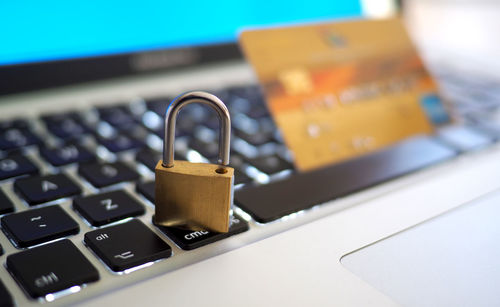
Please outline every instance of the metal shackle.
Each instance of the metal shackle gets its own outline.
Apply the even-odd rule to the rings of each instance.
[[[219,98],[212,94],[200,91],[192,91],[180,95],[173,100],[167,107],[165,117],[165,134],[162,166],[169,168],[174,166],[174,151],[175,129],[178,112],[185,106],[192,103],[202,103],[207,105],[214,109],[218,114],[220,126],[219,133],[219,143],[218,164],[225,166],[229,164],[230,151],[231,124],[229,111],[223,102]]]

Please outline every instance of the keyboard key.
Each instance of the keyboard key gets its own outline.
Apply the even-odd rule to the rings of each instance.
[[[110,151],[114,153],[121,152],[127,150],[135,149],[140,148],[145,146],[145,143],[142,141],[124,134],[120,134],[107,138],[101,138],[103,137],[98,138],[99,143],[106,147]]]
[[[4,251],[3,252],[3,248],[0,244],[0,256],[3,255]],[[0,306],[1,306],[1,305],[0,304]]]
[[[292,213],[313,207],[317,205],[381,183],[452,158],[456,155],[455,151],[427,137],[416,137],[399,143],[380,151],[349,161],[308,172],[296,173],[289,177],[262,185],[244,187],[235,191],[234,196],[235,204],[247,212],[258,222],[265,223],[275,220]]]
[[[113,106],[109,107],[99,108],[98,110],[100,117],[103,121],[107,122],[114,127],[121,130],[125,130],[133,127],[136,125],[136,121],[130,110],[127,106]]]
[[[75,113],[65,113],[63,114],[58,114],[48,115],[42,116],[42,119],[45,123],[49,131],[56,136],[63,139],[74,138],[78,138],[84,135],[90,131],[89,127],[85,125],[79,116]]]
[[[113,163],[92,163],[84,164],[80,165],[79,170],[79,174],[81,175],[93,185],[99,188],[123,182],[136,180],[139,178],[139,174],[134,170],[125,164],[121,162],[117,162]]]
[[[80,163],[85,162],[92,161],[96,159],[95,155],[88,150],[81,146],[76,144],[70,144],[57,148],[50,148],[44,147],[40,148],[40,154],[50,163],[55,166],[60,166],[69,164],[74,163]]]
[[[66,239],[17,253],[9,256],[6,261],[7,267],[21,285],[32,298],[42,297],[48,294],[64,290],[72,287],[99,280],[99,274],[96,269],[85,257],[71,241]]]
[[[160,159],[161,161],[161,153],[154,151],[150,149],[143,149],[137,153],[136,158],[137,161],[143,164],[151,170],[154,171],[157,164]]]
[[[12,202],[2,190],[0,188],[0,215],[12,212],[14,211],[14,205]]]
[[[136,190],[141,194],[147,199],[154,204],[155,194],[155,182],[153,181],[151,182],[138,183],[136,186]]]
[[[79,226],[60,206],[55,205],[46,207],[25,211],[4,216],[1,220],[1,224],[3,229],[16,244],[18,247],[22,248],[38,244],[66,236],[77,234],[79,231]]]
[[[0,160],[0,180],[18,176],[22,175],[33,174],[38,173],[38,168],[27,158],[21,155],[13,155],[4,158]]]
[[[126,218],[141,215],[145,213],[144,207],[132,197],[124,191],[119,190],[83,198],[78,198],[74,200],[73,205],[74,209],[78,211],[87,221],[94,226],[100,226]]]
[[[9,307],[14,306],[14,303],[12,297],[5,286],[1,280],[0,281],[0,306],[5,307]]]
[[[129,222],[89,232],[85,234],[84,241],[112,270],[118,272],[150,262],[170,257],[172,252],[171,247],[160,238],[139,220],[133,220]]]
[[[247,222],[237,215],[231,216],[231,222],[229,230],[227,233],[218,233],[206,231],[193,231],[180,228],[156,226],[171,239],[181,248],[185,250],[191,250],[229,237],[246,231],[248,230],[248,226]]]
[[[253,158],[249,158],[247,159],[249,163],[261,171],[267,174],[274,174],[287,169],[293,169],[293,165],[287,161],[280,157],[276,155],[270,155],[268,156],[264,156]]]
[[[57,174],[53,175],[41,176],[17,179],[14,184],[15,189],[30,205],[34,205],[54,200],[79,194],[81,193],[81,188],[72,181],[69,177],[64,174]]]
[[[8,128],[0,132],[0,150],[10,150],[32,145],[36,145],[41,143],[41,139],[28,129],[26,128]]]
[[[28,122],[26,119],[18,118],[16,119],[0,121],[0,130],[4,130],[14,128],[28,128]]]
[[[234,172],[234,176],[235,176],[234,180],[234,184],[238,184],[247,183],[251,181],[252,179],[244,173],[238,169],[235,169]]]

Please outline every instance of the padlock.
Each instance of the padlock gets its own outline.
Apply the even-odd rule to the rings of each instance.
[[[167,108],[165,116],[165,135],[163,153],[163,160],[159,161],[155,169],[155,213],[154,222],[158,225],[170,227],[182,227],[194,230],[208,230],[216,232],[228,232],[229,228],[231,205],[233,201],[234,169],[228,166],[230,153],[231,122],[228,109],[220,99],[213,95],[205,92],[196,91],[183,94],[174,99]],[[174,160],[174,150],[175,128],[178,112],[185,106],[192,103],[203,103],[213,108],[218,114],[220,123],[218,164],[200,163],[193,163],[186,161]]]

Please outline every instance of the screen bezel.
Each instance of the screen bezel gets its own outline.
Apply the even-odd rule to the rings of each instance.
[[[164,49],[97,57],[79,58],[45,62],[40,62],[17,65],[0,66],[0,96],[49,88],[106,79],[123,76],[165,71],[198,65],[240,59],[242,55],[236,42],[214,45],[208,45],[184,48]]]

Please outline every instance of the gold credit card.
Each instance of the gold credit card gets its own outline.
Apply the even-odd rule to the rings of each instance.
[[[296,166],[301,171],[317,168],[374,151],[413,135],[432,133],[433,127],[421,105],[425,97],[434,97],[437,91],[436,85],[426,70],[400,19],[363,20],[244,31],[240,37],[240,43],[247,58],[254,68],[263,88],[269,108],[289,148],[293,153]]]

